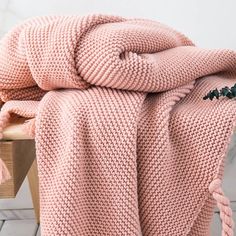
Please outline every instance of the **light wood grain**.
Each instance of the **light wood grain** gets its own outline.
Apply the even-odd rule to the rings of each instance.
[[[2,210],[6,210],[13,209],[17,210],[22,209],[31,209],[33,208],[33,204],[31,198],[31,193],[29,187],[28,178],[26,178],[23,182],[15,198],[0,199],[0,215]]]
[[[13,140],[0,142],[0,150],[2,153],[3,160],[6,164],[11,174],[12,179],[0,186],[0,198],[16,197],[15,196],[28,172],[28,177],[31,193],[33,203],[35,211],[35,215],[37,223],[39,223],[39,217],[40,213],[39,206],[38,175],[36,159],[35,150],[34,140],[24,132],[23,124],[26,120],[22,118],[18,119],[6,127],[3,132],[3,138],[6,140]]]
[[[34,139],[26,133],[23,128],[25,120],[26,121],[28,121],[24,118],[19,118],[15,120],[6,127],[4,128],[3,133],[3,139],[6,140],[23,140]]]
[[[34,207],[36,220],[38,224],[40,221],[40,214],[39,197],[39,184],[38,173],[37,164],[37,160],[35,159],[28,173],[28,179],[31,192],[32,199]]]
[[[6,165],[12,177],[11,179],[0,185],[0,198],[10,198],[15,197],[32,164],[34,160],[36,155],[35,152],[35,145],[34,140],[16,140],[12,141],[1,141],[0,144],[0,154],[2,159]]]

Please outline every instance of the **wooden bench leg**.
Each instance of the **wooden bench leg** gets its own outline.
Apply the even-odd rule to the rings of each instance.
[[[28,173],[27,178],[28,176],[29,185],[31,193],[33,205],[34,207],[35,215],[37,223],[40,223],[40,214],[39,197],[39,184],[38,173],[37,164],[37,160],[35,159]]]

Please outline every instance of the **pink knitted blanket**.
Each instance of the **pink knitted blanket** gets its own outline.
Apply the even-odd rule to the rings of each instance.
[[[236,52],[228,50],[210,50],[197,48],[186,36],[158,22],[140,19],[131,19],[102,15],[91,15],[86,17],[72,16],[38,17],[25,22],[15,28],[2,39],[0,45],[0,95],[3,105],[0,115],[0,131],[15,115],[32,118],[25,126],[31,134],[35,134],[37,158],[39,167],[41,215],[41,228],[43,236],[113,236],[118,235],[137,236],[198,236],[209,235],[209,226],[216,202],[221,212],[222,226],[222,235],[233,235],[233,221],[228,199],[224,195],[220,185],[223,171],[224,159],[236,117],[236,102],[226,98],[204,102],[203,97],[209,90],[233,85],[236,81]],[[2,161],[2,182],[8,178],[6,167]]]

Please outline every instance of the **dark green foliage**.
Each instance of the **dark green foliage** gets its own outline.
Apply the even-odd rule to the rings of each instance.
[[[208,92],[206,96],[203,97],[204,100],[210,99],[211,100],[215,99],[213,98],[219,99],[219,97],[226,97],[230,99],[231,99],[236,97],[236,84],[230,88],[228,87],[227,86],[219,90],[217,88]]]

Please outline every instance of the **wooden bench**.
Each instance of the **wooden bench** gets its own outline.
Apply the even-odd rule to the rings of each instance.
[[[38,178],[38,174],[36,157],[35,150],[35,144],[34,140],[23,132],[23,124],[25,119],[21,118],[23,119],[19,119],[5,128],[3,132],[3,138],[0,142],[0,156],[5,163],[12,177],[11,179],[0,185],[0,198],[14,198],[21,186],[26,176],[28,177],[29,184],[37,223],[39,223],[40,219],[39,197]]]

